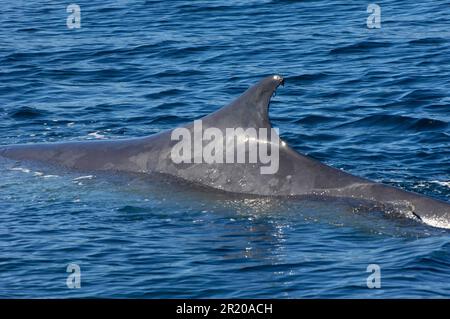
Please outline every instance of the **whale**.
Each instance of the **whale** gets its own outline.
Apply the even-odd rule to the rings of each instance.
[[[280,85],[284,85],[285,81],[281,75],[271,75],[250,86],[245,92],[225,106],[195,121],[170,130],[143,137],[126,139],[7,145],[0,146],[0,157],[21,162],[38,162],[69,169],[85,171],[109,171],[148,174],[162,174],[224,192],[268,196],[336,198],[367,202],[379,205],[385,209],[436,227],[450,228],[450,203],[431,197],[353,175],[344,171],[322,163],[293,149],[278,134],[271,125],[269,117],[269,107],[271,99]],[[214,133],[207,138],[197,132],[200,120],[202,133],[209,129],[217,135],[224,134],[209,149],[215,160],[200,160],[203,154],[200,149],[207,149],[213,142]],[[250,149],[266,150],[275,163],[271,172],[266,158],[250,155]],[[183,134],[190,134],[194,139],[185,145],[197,144],[197,150],[179,149]],[[219,149],[232,147],[228,162],[219,157]],[[269,132],[266,136],[248,134],[262,130]],[[239,128],[229,138],[226,133],[232,128]],[[174,151],[177,147],[182,157],[174,158]],[[239,155],[240,150],[241,160],[236,160]]]

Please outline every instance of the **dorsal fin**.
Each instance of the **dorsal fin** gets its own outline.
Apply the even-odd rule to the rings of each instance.
[[[252,127],[257,128],[264,127],[268,128],[271,127],[268,114],[270,100],[279,85],[284,83],[284,79],[278,75],[273,75],[265,78],[256,84],[247,89],[245,92],[232,102],[215,112],[203,118],[203,121],[207,123],[214,123],[223,127],[241,127],[245,128]]]

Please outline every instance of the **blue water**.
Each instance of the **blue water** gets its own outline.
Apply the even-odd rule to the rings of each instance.
[[[67,1],[1,1],[0,21],[0,144],[125,138],[149,135],[197,119],[223,106],[265,75],[280,74],[287,80],[271,104],[270,117],[284,139],[298,151],[351,173],[450,201],[450,3],[438,0],[381,2],[381,29],[367,29],[367,1],[94,1],[74,0],[81,8],[81,29],[67,29]],[[309,298],[450,297],[450,231],[375,213],[354,213],[339,203],[299,202],[246,196],[234,197],[208,192],[165,180],[154,180],[141,176],[117,176],[89,175],[2,162],[0,169],[0,297],[254,297]],[[77,263],[81,269],[81,288],[69,289],[66,285],[68,263]],[[381,266],[381,288],[369,289],[366,284],[368,264]]]

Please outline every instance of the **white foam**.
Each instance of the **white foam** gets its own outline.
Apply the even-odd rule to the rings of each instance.
[[[16,171],[20,171],[25,173],[29,173],[32,171],[26,168],[19,167],[15,167],[10,169],[10,170]]]
[[[10,168],[10,170],[15,171],[19,171],[25,173],[33,173],[34,176],[39,177],[45,178],[49,178],[60,177],[57,175],[44,175],[44,173],[37,171],[33,171],[27,168],[19,167],[12,167],[14,168]]]
[[[426,224],[431,226],[439,228],[450,229],[450,222],[447,220],[441,217],[428,218],[426,217],[421,216],[422,221]]]
[[[85,179],[91,179],[95,176],[91,175],[85,175],[87,176],[82,176],[72,179],[75,181],[77,181]]]
[[[433,183],[443,186],[448,187],[450,188],[450,181],[430,181]]]
[[[99,132],[97,131],[95,132],[89,133],[88,136],[91,136],[98,139],[102,139],[105,138],[105,135],[99,134]]]

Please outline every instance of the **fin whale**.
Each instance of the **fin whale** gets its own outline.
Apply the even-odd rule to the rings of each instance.
[[[177,141],[172,139],[173,129],[147,137],[119,140],[104,140],[98,141],[12,145],[0,146],[0,156],[19,161],[36,161],[78,170],[121,171],[139,173],[161,173],[170,175],[203,185],[229,192],[274,196],[318,196],[346,198],[371,201],[410,215],[434,226],[447,228],[450,222],[450,203],[352,175],[341,170],[329,166],[297,152],[282,141],[277,144],[270,143],[271,150],[278,151],[278,170],[272,174],[261,174],[262,162],[244,163],[207,163],[194,160],[195,152],[191,154],[192,162],[175,163],[170,154]],[[228,128],[258,129],[262,128],[271,129],[268,113],[270,100],[279,85],[284,84],[282,76],[274,75],[265,78],[248,89],[240,96],[229,104],[201,119],[203,129],[216,128],[223,132]],[[250,142],[246,136],[240,143],[254,143],[259,147],[268,140],[257,139]],[[194,134],[195,126],[193,122],[183,127]]]

